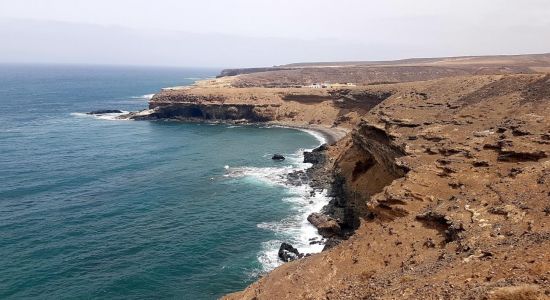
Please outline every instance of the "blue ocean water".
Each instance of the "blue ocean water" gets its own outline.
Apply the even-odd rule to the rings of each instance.
[[[307,214],[322,207],[327,201],[322,195],[310,198],[307,186],[294,187],[285,184],[285,173],[307,167],[301,160],[301,150],[319,146],[320,140],[309,133],[292,129],[166,122],[126,121],[95,118],[81,113],[98,109],[136,110],[146,108],[149,95],[163,87],[189,84],[198,79],[215,75],[219,70],[191,69],[67,66],[0,65],[0,299],[40,298],[45,299],[116,298],[133,299],[149,298],[214,299],[226,293],[242,289],[260,274],[278,265],[276,251],[281,241],[293,242],[307,252],[319,250],[309,245],[308,239],[317,235],[304,219]],[[272,153],[284,153],[289,159],[276,163],[270,159]]]

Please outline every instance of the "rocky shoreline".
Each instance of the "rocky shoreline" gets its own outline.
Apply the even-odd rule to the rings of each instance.
[[[486,75],[467,74],[460,76],[437,73],[437,79],[426,80],[425,68],[408,65],[406,81],[386,83],[378,74],[394,74],[394,67],[378,66],[363,85],[325,89],[308,88],[287,80],[289,72],[299,77],[302,85],[321,73],[326,78],[347,73],[347,68],[316,69],[311,74],[302,69],[242,74],[183,90],[163,91],[151,99],[149,111],[129,116],[133,119],[170,119],[190,121],[212,121],[294,127],[327,135],[328,144],[304,154],[304,161],[312,164],[312,168],[288,175],[288,181],[311,185],[315,191],[328,190],[331,201],[322,211],[307,216],[325,239],[325,251],[314,255],[301,254],[290,244],[281,245],[280,258],[289,261],[264,276],[241,292],[225,295],[226,299],[422,299],[427,295],[445,299],[542,299],[550,294],[550,234],[549,230],[550,200],[550,75],[533,71],[528,74],[511,74],[514,70],[489,59],[490,68],[477,65],[482,58],[476,58],[476,64],[464,63],[475,72]],[[533,61],[511,56],[507,64],[529,69],[532,64],[547,64],[542,60]],[[269,82],[282,82],[274,87]]]
[[[287,175],[288,182],[298,184],[308,184],[312,189],[311,194],[327,192],[327,196],[331,199],[327,205],[323,207],[321,211],[311,213],[306,220],[317,229],[318,234],[322,236],[323,240],[313,240],[309,242],[324,245],[323,252],[339,244],[343,239],[347,239],[352,234],[352,230],[344,230],[345,225],[342,221],[335,213],[339,209],[336,206],[344,195],[338,194],[339,188],[334,176],[334,172],[327,152],[328,148],[327,142],[310,151],[304,151],[304,163],[312,163],[311,167],[303,171],[302,170],[293,172]],[[308,253],[300,253],[288,243],[283,242],[279,250],[279,257],[282,261],[287,262],[308,256]]]
[[[201,123],[229,124],[271,126],[289,128],[306,131],[314,135],[319,135],[324,140],[323,144],[311,151],[304,151],[304,163],[312,163],[311,167],[303,171],[297,171],[287,174],[287,182],[292,185],[309,184],[312,189],[312,194],[327,191],[329,196],[332,200],[321,211],[310,214],[307,219],[318,231],[324,240],[309,241],[310,243],[325,244],[324,251],[339,244],[341,240],[346,239],[353,233],[339,217],[338,208],[336,204],[342,202],[343,195],[338,193],[341,189],[335,179],[333,168],[327,152],[329,145],[333,145],[346,136],[350,130],[345,128],[333,127],[328,127],[316,124],[298,125],[291,122],[278,122],[274,121],[264,122],[256,122],[252,120],[240,119],[236,120],[220,119],[205,119],[197,117],[183,117],[179,116],[161,117],[158,111],[149,109],[141,111],[133,112],[121,115],[117,118],[126,120],[171,121]],[[308,256],[310,253],[301,253],[290,244],[283,242],[279,250],[279,257],[283,262],[287,262]],[[89,114],[99,114],[112,112],[112,110],[97,110]],[[285,160],[282,155],[274,154],[272,160]]]

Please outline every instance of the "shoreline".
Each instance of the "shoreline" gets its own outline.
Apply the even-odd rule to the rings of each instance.
[[[328,127],[320,125],[301,125],[293,124],[285,122],[267,122],[266,124],[287,128],[314,132],[322,136],[326,144],[330,145],[334,144],[346,136],[350,131],[342,127]],[[250,123],[253,124],[262,124],[260,123]]]
[[[313,210],[309,209],[307,213],[298,215],[300,224],[309,224],[305,227],[312,227],[315,232],[315,237],[310,236],[303,240],[299,238],[296,240],[280,240],[285,244],[296,246],[299,251],[303,251],[302,256],[318,254],[324,251],[330,240],[319,232],[317,226],[311,223],[308,218],[312,214],[324,214],[323,212],[327,206],[331,205],[333,197],[327,195],[330,190],[329,182],[319,177],[327,176],[326,170],[320,170],[324,167],[324,162],[317,162],[303,169],[293,171],[284,175],[289,186],[298,187],[303,184],[308,187],[307,195],[296,195],[296,196],[305,198],[309,204],[316,206]],[[304,156],[306,152],[311,153],[316,149],[324,145],[333,145],[348,134],[350,130],[340,127],[329,127],[316,124],[293,124],[290,122],[254,122],[238,123],[231,120],[210,120],[170,118],[148,119],[142,119],[120,118],[120,116],[127,116],[129,112],[125,112],[121,115],[116,116],[108,115],[109,120],[118,120],[151,121],[157,122],[162,121],[195,124],[234,125],[249,126],[261,128],[281,128],[297,130],[307,133],[316,139],[319,143],[315,148],[309,149],[297,149],[300,153],[301,159],[300,163],[306,163]],[[271,250],[277,251],[280,248],[272,249],[262,250],[264,253],[259,256],[263,268],[270,264],[268,256]],[[264,269],[266,275],[278,267],[290,261],[286,261],[277,256],[278,263],[274,268]],[[317,197],[326,198],[326,202],[321,206],[314,204],[312,198],[319,198]],[[318,250],[308,251],[314,245],[322,246]],[[97,119],[108,119],[106,118],[102,118],[103,114],[93,115]],[[297,174],[308,174],[304,177],[300,176],[292,177]],[[262,261],[262,257],[268,260]],[[324,182],[319,185],[319,181]],[[309,247],[305,246],[309,243]]]
[[[321,162],[318,163],[310,163],[311,165],[304,168],[285,173],[285,185],[290,191],[296,188],[303,191],[293,195],[303,199],[302,211],[289,219],[295,219],[297,225],[301,226],[297,236],[287,239],[281,239],[276,247],[266,248],[261,251],[258,257],[264,271],[261,276],[265,276],[277,268],[294,260],[299,260],[304,257],[318,254],[326,250],[326,247],[334,244],[333,240],[326,237],[320,232],[318,227],[309,221],[309,215],[323,214],[327,206],[331,205],[333,197],[329,195],[331,187],[328,181],[321,186],[318,182],[322,176],[326,176],[326,171],[318,170],[326,164]],[[252,122],[238,124],[246,126],[255,126],[261,128],[281,128],[298,130],[306,133],[318,140],[319,145],[312,149],[298,149],[300,156],[299,164],[305,164],[305,153],[311,153],[321,146],[335,143],[346,135],[347,131],[341,128],[332,128],[316,125],[294,125],[286,123],[272,122]],[[299,256],[287,261],[280,255],[283,244],[289,245],[299,252]],[[226,125],[231,125],[235,123],[220,120],[212,122],[202,122],[211,124]],[[300,187],[307,186],[306,190]],[[319,199],[324,201],[318,204]],[[270,258],[271,254],[276,256]]]
[[[118,119],[124,120],[149,121],[172,121],[188,123],[209,123],[233,125],[237,124],[242,125],[256,125],[260,126],[264,125],[271,126],[275,126],[300,130],[309,130],[320,134],[328,145],[334,144],[338,141],[346,136],[352,130],[342,127],[331,127],[315,124],[295,124],[291,122],[272,121],[262,122],[251,122],[239,123],[234,120],[228,120],[220,119],[210,120],[190,118],[185,119],[171,118],[148,119],[147,116],[151,113],[149,108],[144,110],[132,112],[126,112],[116,117]],[[143,117],[145,118],[132,118],[136,116]]]

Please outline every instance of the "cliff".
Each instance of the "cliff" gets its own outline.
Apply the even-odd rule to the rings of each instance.
[[[366,112],[392,94],[380,91],[376,88],[369,88],[357,87],[330,89],[298,88],[241,88],[210,86],[200,86],[187,89],[164,90],[154,96],[149,103],[149,111],[133,113],[123,117],[139,120],[149,119],[174,119],[190,121],[262,122],[270,122],[285,123],[291,125],[312,125],[337,126],[349,128],[358,121],[358,116]]]
[[[406,69],[393,63],[368,70],[358,69],[350,73],[349,67],[313,68],[267,71],[224,78],[181,90],[166,90],[152,97],[149,111],[129,116],[138,119],[170,118],[184,120],[247,122],[273,122],[296,125],[310,125],[350,129],[350,133],[336,143],[306,158],[318,162],[315,168],[331,175],[320,182],[330,181],[334,198],[326,211],[342,229],[342,242],[333,242],[327,251],[287,263],[261,278],[243,291],[227,295],[226,299],[541,299],[550,296],[550,122],[550,75],[544,73],[548,65],[544,55],[535,57],[475,59],[460,63],[464,58],[443,62],[409,61]],[[352,75],[370,79],[354,87],[322,89],[293,87],[320,77],[335,82]],[[373,83],[387,80],[388,73],[396,83]],[[441,67],[451,69],[441,73]]]
[[[546,75],[509,75],[449,78],[437,80],[384,86],[392,95],[366,114],[349,137],[330,148],[335,159],[334,170],[339,176],[344,202],[340,204],[349,224],[358,227],[354,235],[339,245],[322,253],[283,265],[240,293],[228,295],[226,299],[422,299],[426,298],[463,299],[538,299],[549,295],[550,255],[550,158],[550,77]]]
[[[226,69],[222,70],[218,76],[217,75],[218,78],[230,76],[234,76],[244,74],[248,74],[262,72],[280,70],[287,70],[291,68],[271,67],[264,67],[262,68],[244,68],[230,69]]]

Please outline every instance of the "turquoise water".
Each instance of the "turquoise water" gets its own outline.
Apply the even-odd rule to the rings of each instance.
[[[214,299],[226,293],[241,289],[262,273],[278,265],[276,251],[281,241],[290,241],[306,250],[316,251],[306,241],[317,234],[304,220],[307,213],[320,208],[327,201],[322,195],[308,199],[308,186],[294,187],[285,183],[285,173],[307,167],[301,163],[300,149],[315,147],[321,142],[310,133],[283,128],[154,122],[118,121],[85,116],[83,112],[99,109],[137,110],[147,107],[148,95],[166,86],[190,84],[196,79],[215,75],[218,70],[2,65],[0,72],[0,299],[39,298],[43,299],[142,298]],[[269,157],[274,152],[286,154],[290,158],[283,162],[273,162]]]

